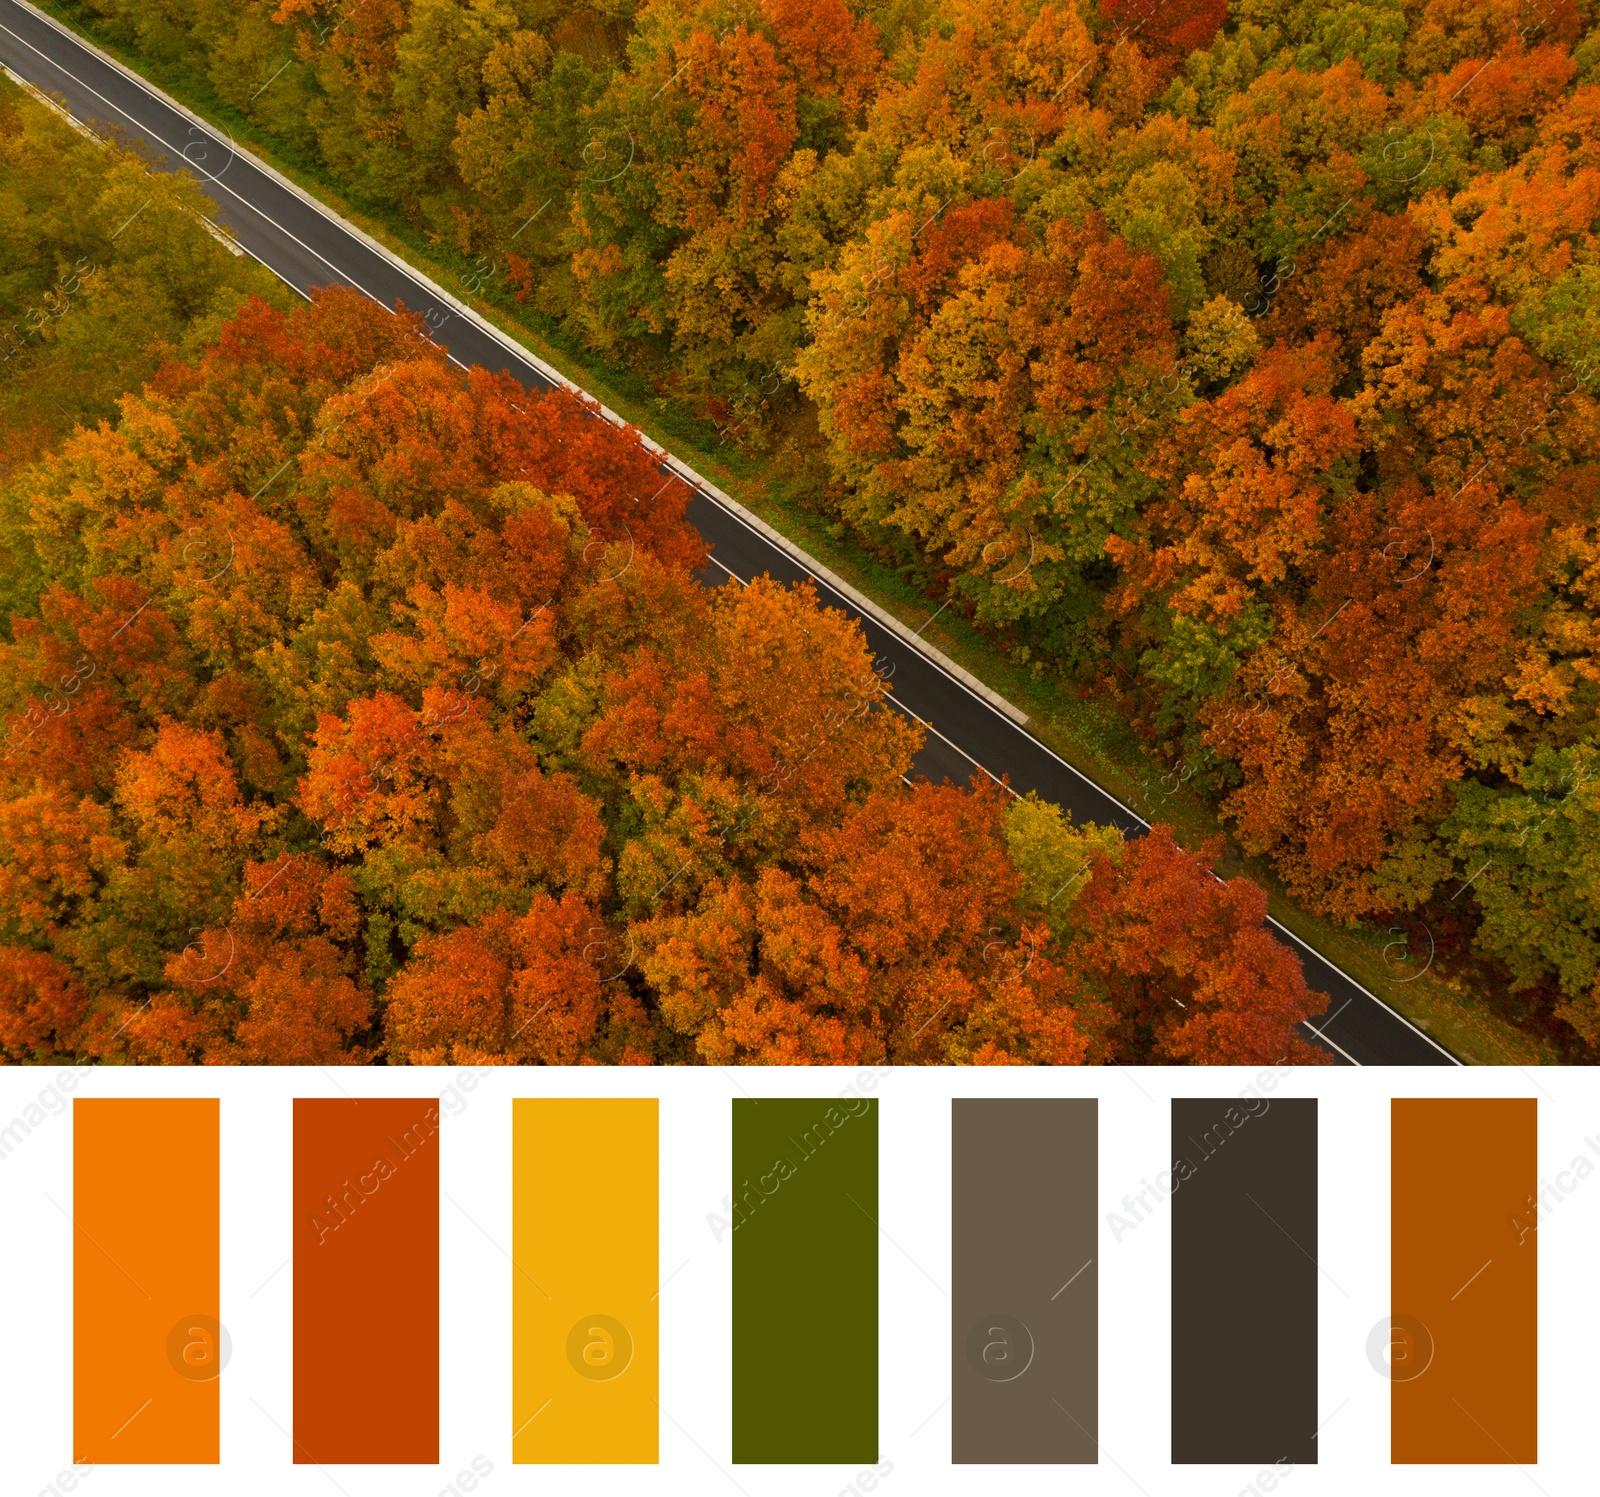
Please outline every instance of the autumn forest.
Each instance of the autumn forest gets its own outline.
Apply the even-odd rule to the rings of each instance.
[[[305,301],[212,233],[199,185],[83,135],[20,88],[0,81],[0,296],[12,327],[0,375],[0,1056],[150,1063],[1319,1063],[1298,1025],[1327,1005],[1266,926],[1263,887],[1210,874],[1224,843],[1180,845],[1163,798],[1199,792],[1231,842],[1317,918],[1436,931],[1440,961],[1500,995],[1505,1015],[1585,1061],[1600,1044],[1600,28],[1590,0],[645,0],[87,0],[60,9],[215,97],[293,159],[479,272],[471,288],[802,486],[805,505],[1058,689],[1136,708],[1155,777],[1136,839],[986,783],[934,785],[912,771],[922,740],[856,626],[806,588],[711,578],[683,484],[581,400],[450,363],[419,317],[331,286]]]

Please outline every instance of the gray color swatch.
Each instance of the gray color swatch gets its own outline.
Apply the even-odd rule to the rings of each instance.
[[[953,1102],[952,1460],[956,1464],[1095,1464],[1098,1427],[1097,1102],[1093,1099],[958,1099]]]

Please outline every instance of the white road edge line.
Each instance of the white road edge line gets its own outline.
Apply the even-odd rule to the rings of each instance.
[[[1306,952],[1336,971],[1361,992],[1383,1007],[1391,1014],[1440,1053],[1454,1066],[1465,1066],[1461,1061],[1405,1016],[1368,989],[1357,979],[1317,951],[1281,922],[1269,914],[1266,918],[1268,923],[1297,947]]]
[[[897,636],[978,701],[1022,731],[1029,716],[921,638],[888,611],[850,585],[639,430],[640,443],[680,477],[762,539],[784,552],[817,582]],[[585,391],[510,336],[277,171],[270,163],[229,143],[236,157],[269,177],[350,236],[356,238],[417,287],[436,296],[512,355],[570,394],[593,400]],[[12,1],[70,40],[74,46],[116,69],[138,88],[187,119],[221,146],[215,128],[175,99],[26,0]],[[1464,1064],[1404,1015],[1268,914],[1266,922],[1313,958],[1349,982],[1457,1066]],[[1148,830],[1151,824],[1030,732],[1028,739],[1072,774]],[[229,188],[230,195],[380,306],[385,303],[254,205]],[[142,124],[8,27],[1,26],[9,35],[106,104],[145,134]],[[630,423],[596,400],[599,412],[614,425],[625,427]],[[305,294],[268,264],[267,268],[301,295]],[[206,179],[221,187],[221,180],[202,173]]]
[[[1361,1067],[1362,1063],[1356,1060],[1346,1051],[1309,1020],[1303,1020],[1301,1024],[1346,1060],[1353,1066]]]

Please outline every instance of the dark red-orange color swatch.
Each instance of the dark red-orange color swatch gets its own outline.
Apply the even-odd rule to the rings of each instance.
[[[1533,1465],[1537,1460],[1537,1233],[1529,1228],[1535,1219],[1537,1119],[1534,1099],[1392,1099],[1391,1204],[1391,1462]]]
[[[294,1277],[294,1457],[296,1464],[436,1464],[439,1458],[439,1115],[437,1098],[294,1100],[293,1237]]]

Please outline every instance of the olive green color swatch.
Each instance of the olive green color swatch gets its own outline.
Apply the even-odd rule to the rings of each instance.
[[[878,1453],[878,1119],[875,1100],[847,1098],[733,1100],[732,1256],[733,1260],[733,1462],[737,1463],[874,1463]]]

